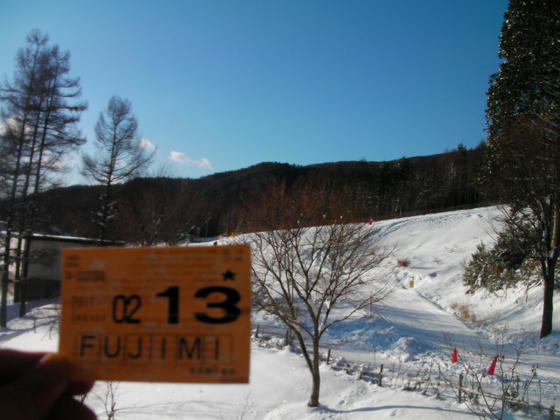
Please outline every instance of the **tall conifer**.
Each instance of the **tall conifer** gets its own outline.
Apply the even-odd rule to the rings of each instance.
[[[551,333],[555,276],[555,270],[560,250],[560,28],[560,2],[556,0],[511,0],[501,30],[499,58],[503,59],[498,72],[491,77],[487,105],[488,143],[486,169],[483,177],[487,187],[502,200],[511,205],[506,222],[514,225],[520,236],[538,238],[533,244],[536,258],[540,261],[544,286],[543,311],[541,338]]]

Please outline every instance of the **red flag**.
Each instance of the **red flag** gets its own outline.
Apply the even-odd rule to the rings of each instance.
[[[494,375],[495,371],[496,363],[497,363],[498,355],[496,355],[491,364],[488,370],[488,375]]]
[[[453,353],[452,359],[451,363],[454,364],[458,362],[458,353],[456,348],[454,348]]]

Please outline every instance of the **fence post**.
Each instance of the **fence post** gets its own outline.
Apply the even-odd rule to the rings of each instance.
[[[458,403],[461,404],[462,402],[462,393],[463,377],[463,373],[460,373],[459,375],[458,392]]]
[[[383,369],[384,367],[382,363],[380,366],[380,369],[378,381],[378,386],[382,386]]]
[[[327,362],[326,360],[327,366],[330,362],[331,354],[331,350],[329,347],[327,355]]]
[[[290,330],[288,329],[286,329],[285,338],[285,346],[288,346],[290,343]]]
[[[259,338],[259,327],[260,327],[258,323],[256,327],[255,338]]]

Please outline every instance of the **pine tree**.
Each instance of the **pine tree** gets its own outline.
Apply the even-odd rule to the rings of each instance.
[[[532,244],[540,262],[544,287],[544,304],[540,337],[546,337],[552,330],[553,297],[555,280],[554,274],[560,250],[560,54],[560,2],[553,0],[511,0],[502,25],[499,57],[503,60],[498,72],[491,77],[487,105],[488,143],[484,181],[487,187],[502,200],[511,205],[506,222],[523,236],[525,227],[518,220],[534,220],[531,230],[526,232],[526,237],[536,237]],[[528,217],[518,217],[524,214]]]

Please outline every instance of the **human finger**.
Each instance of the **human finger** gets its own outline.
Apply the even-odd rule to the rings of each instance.
[[[47,353],[41,352],[24,352],[8,349],[0,349],[0,384],[9,383],[37,364]]]
[[[95,420],[98,418],[93,411],[79,401],[68,395],[65,395],[57,400],[45,420],[65,420],[69,419],[76,420]]]
[[[65,394],[72,395],[80,395],[88,393],[93,387],[94,386],[94,382],[85,382],[87,381],[76,382],[74,381],[69,383],[67,388],[65,392]]]
[[[24,352],[8,349],[0,349],[0,385],[6,383],[13,381],[38,363],[47,353],[43,352]],[[72,395],[79,395],[87,393],[92,389],[94,382],[90,381],[81,381],[79,382],[73,381],[69,383],[66,393]]]

